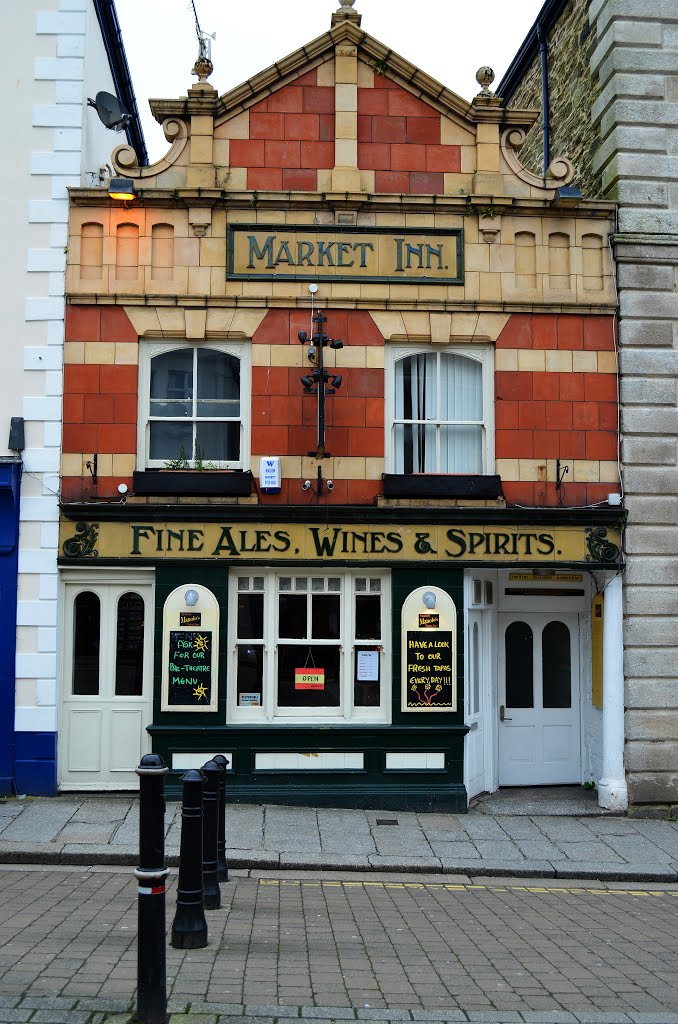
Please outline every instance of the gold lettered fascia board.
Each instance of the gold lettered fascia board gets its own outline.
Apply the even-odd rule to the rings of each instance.
[[[252,225],[232,224],[227,227],[227,279],[238,280],[268,279],[301,281],[328,278],[334,281],[463,284],[463,234],[461,228],[426,230],[411,228],[364,229],[360,227],[325,225]]]
[[[170,560],[205,560],[320,563],[362,563],[368,557],[371,563],[473,563],[514,565],[521,562],[544,565],[570,564],[616,566],[621,560],[619,528],[603,526],[540,526],[451,525],[335,524],[320,525],[280,522],[145,522],[140,518],[137,522],[61,520],[59,553],[66,562],[106,559],[151,562]]]

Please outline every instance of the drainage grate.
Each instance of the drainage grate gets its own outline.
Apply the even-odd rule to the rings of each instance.
[[[397,819],[393,819],[377,818],[376,821],[376,825],[397,826],[399,823]]]

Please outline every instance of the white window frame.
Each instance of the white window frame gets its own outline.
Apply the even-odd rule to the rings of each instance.
[[[251,369],[251,343],[247,341],[234,342],[219,340],[193,342],[185,339],[141,342],[139,357],[139,402],[137,466],[144,469],[167,469],[167,460],[151,460],[149,456],[150,438],[150,400],[151,362],[154,357],[174,351],[204,349],[212,350],[238,358],[240,362],[240,459],[231,461],[206,460],[219,469],[249,469],[250,463]],[[187,459],[189,467],[193,466],[194,460],[193,453]]]
[[[386,570],[339,570],[332,572],[312,567],[291,567],[284,570],[250,567],[229,571],[228,634],[229,681],[227,707],[227,721],[240,724],[263,723],[274,726],[297,724],[326,724],[347,725],[373,723],[389,724],[392,716],[390,572]],[[330,641],[311,641],[310,646],[330,645],[340,647],[340,705],[336,708],[307,708],[301,714],[298,708],[277,707],[278,660],[278,597],[277,580],[281,577],[307,577],[340,578],[341,616],[340,639]],[[237,703],[237,618],[238,578],[264,576],[264,620],[262,705],[241,707]],[[381,638],[377,641],[355,641],[355,594],[356,578],[377,579],[381,580]],[[356,707],[353,702],[353,667],[355,649],[380,644],[380,705],[371,707]]]
[[[482,435],[482,467],[479,475],[495,474],[494,431],[494,346],[485,344],[443,346],[431,344],[407,345],[389,344],[387,348],[387,362],[385,464],[387,473],[396,473],[396,454],[394,440],[396,363],[404,358],[425,354],[455,355],[473,360],[481,365],[482,371],[483,426]],[[438,420],[430,420],[431,424],[437,424]]]

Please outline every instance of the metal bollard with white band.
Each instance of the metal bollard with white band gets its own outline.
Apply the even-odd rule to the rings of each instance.
[[[164,778],[168,771],[161,757],[156,754],[143,755],[136,772],[140,778],[139,856],[140,866],[133,872],[138,881],[137,1019],[140,1024],[167,1024],[165,904],[166,879],[169,872],[165,865],[164,826],[165,803],[164,794]]]

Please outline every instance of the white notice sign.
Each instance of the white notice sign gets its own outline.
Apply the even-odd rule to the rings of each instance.
[[[357,663],[356,676],[357,680],[367,682],[378,681],[379,677],[379,652],[371,650],[357,650]]]

